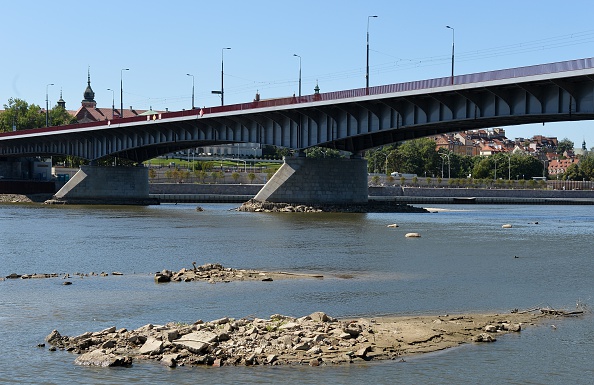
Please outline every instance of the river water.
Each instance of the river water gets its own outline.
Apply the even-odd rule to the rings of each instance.
[[[472,312],[499,312],[543,306],[573,310],[578,303],[591,309],[594,298],[594,206],[444,205],[429,214],[382,213],[372,214],[275,214],[232,212],[233,204],[203,204],[204,212],[197,212],[195,203],[144,207],[0,205],[0,275],[32,273],[122,272],[124,276],[72,278],[73,285],[64,286],[61,279],[0,280],[0,383],[60,384],[67,383],[101,384],[168,383],[262,384],[266,383],[407,384],[588,384],[594,382],[594,316],[558,319],[498,339],[493,345],[469,344],[442,352],[407,358],[405,362],[370,362],[360,365],[317,367],[184,367],[170,369],[155,363],[136,362],[131,368],[90,368],[73,365],[74,354],[37,347],[54,328],[66,336],[111,327],[134,329],[148,323],[185,322],[249,316],[266,318],[276,313],[300,317],[321,310],[335,317],[426,314],[433,315]],[[223,284],[191,283],[155,284],[152,276],[157,270],[189,268],[194,261],[198,264],[217,262],[229,267],[322,274],[325,278],[268,282],[235,282]],[[404,238],[407,232],[419,232],[422,238]],[[510,229],[501,228],[506,222],[514,226]],[[399,228],[387,228],[395,222]]]

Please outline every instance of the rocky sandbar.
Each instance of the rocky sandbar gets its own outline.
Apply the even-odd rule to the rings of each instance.
[[[480,314],[362,318],[339,320],[322,312],[318,312],[299,318],[274,314],[267,319],[247,318],[236,319],[227,317],[207,322],[199,320],[191,324],[170,322],[164,325],[149,324],[133,330],[110,328],[95,332],[87,332],[77,336],[63,336],[55,329],[46,338],[46,342],[53,346],[49,350],[66,350],[77,355],[75,363],[80,365],[103,366],[129,366],[136,360],[153,360],[169,367],[184,365],[207,365],[211,366],[234,365],[333,365],[378,360],[403,360],[407,356],[446,349],[466,343],[493,342],[502,334],[521,331],[525,326],[535,324],[545,317],[567,315],[562,312],[535,309],[528,311],[513,311],[507,314]]]

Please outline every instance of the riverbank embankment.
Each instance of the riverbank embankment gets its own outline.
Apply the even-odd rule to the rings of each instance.
[[[519,189],[479,188],[423,187],[390,186],[369,186],[369,201],[374,202],[392,202],[402,204],[542,204],[561,204],[584,205],[594,204],[594,191],[588,190]],[[256,195],[263,185],[255,184],[245,185],[223,184],[149,184],[150,197],[159,199],[163,203],[240,203],[247,202]]]

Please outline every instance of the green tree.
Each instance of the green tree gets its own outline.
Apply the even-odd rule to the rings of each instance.
[[[482,157],[474,166],[472,174],[473,178],[486,179],[484,178],[492,179],[494,173],[493,169],[494,163],[489,157]]]
[[[306,157],[311,158],[343,158],[339,150],[328,148],[316,146],[305,150]]]
[[[374,175],[371,179],[371,183],[376,186],[379,185],[380,181],[380,177],[378,175]]]
[[[233,172],[231,176],[232,176],[232,177],[236,184],[238,182],[240,175],[238,172]]]
[[[411,173],[421,175],[427,172],[430,174],[436,174],[441,165],[439,155],[436,151],[436,145],[435,141],[429,138],[422,138],[405,142],[398,147],[399,157],[396,159],[399,167],[397,171],[404,173]]]
[[[594,153],[589,153],[587,156],[580,158],[579,164],[578,164],[581,175],[582,173],[582,178],[588,180],[594,180]]]
[[[254,173],[250,172],[248,175],[248,180],[249,178],[250,183],[253,183],[254,179],[255,181],[256,175]]]
[[[12,131],[14,126],[17,130],[21,130],[44,127],[45,125],[45,115],[40,106],[33,104],[29,105],[26,101],[18,98],[9,98],[8,104],[4,104],[4,111],[0,115],[0,132],[5,132]]]
[[[567,138],[565,138],[558,142],[557,147],[556,153],[562,156],[565,152],[569,152],[573,151],[574,147],[574,142],[573,142]]]
[[[397,145],[389,145],[366,151],[365,156],[367,160],[368,166],[368,172],[372,172],[372,173],[384,171],[387,175],[388,174],[393,171],[397,171],[394,165],[394,159],[396,152]]]
[[[68,111],[63,108],[59,106],[54,106],[49,112],[49,124],[52,126],[58,126],[72,124],[77,123],[76,117],[71,115]]]
[[[563,175],[562,179],[567,180],[583,180],[585,177],[582,173],[578,165],[574,163],[567,167],[567,168],[564,174]]]

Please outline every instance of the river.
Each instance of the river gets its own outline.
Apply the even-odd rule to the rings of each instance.
[[[188,384],[202,383],[231,384],[297,383],[452,384],[590,384],[594,375],[594,317],[590,314],[577,318],[554,319],[486,345],[469,344],[446,351],[408,358],[403,362],[374,362],[345,366],[309,367],[180,367],[172,370],[156,363],[135,362],[131,368],[94,368],[74,366],[74,354],[37,347],[54,328],[64,335],[76,335],[109,327],[133,329],[149,323],[206,321],[224,317],[267,317],[276,313],[300,317],[321,310],[334,317],[426,314],[431,315],[477,312],[504,312],[541,306],[572,310],[579,304],[591,309],[594,295],[594,206],[455,205],[433,206],[435,212],[426,214],[383,213],[363,214],[267,214],[230,211],[236,204],[202,204],[203,212],[196,211],[196,203],[142,207],[11,205],[0,205],[0,276],[30,273],[110,273],[109,277],[71,277],[72,285],[64,286],[61,278],[0,281],[0,383],[58,384],[69,383],[102,384],[165,383]],[[198,264],[217,262],[227,267],[322,274],[325,278],[266,282],[235,282],[215,285],[201,282],[154,284],[153,275],[157,270],[189,268],[194,261]],[[404,238],[407,232],[419,232],[422,238]],[[115,270],[125,275],[111,276]],[[386,227],[396,222],[397,228]]]

